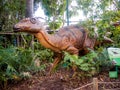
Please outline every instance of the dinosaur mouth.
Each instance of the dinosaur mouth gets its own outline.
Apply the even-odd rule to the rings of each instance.
[[[20,32],[21,29],[14,29],[14,32]]]
[[[16,32],[20,32],[21,30],[21,28],[19,28],[13,27],[13,31]]]

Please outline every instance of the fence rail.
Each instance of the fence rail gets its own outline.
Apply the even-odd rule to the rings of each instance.
[[[1,35],[15,35],[13,34],[18,35],[18,33],[10,32],[0,32]]]
[[[99,82],[97,78],[93,78],[93,81],[92,82],[78,88],[77,88],[73,90],[84,90],[84,88],[91,86],[92,88],[92,90],[99,90],[99,84],[119,84],[120,87],[120,82]],[[111,89],[113,88],[109,89],[105,88],[107,89],[103,89],[106,90],[120,90],[120,88],[115,88]],[[86,89],[85,88],[85,90],[86,90]]]

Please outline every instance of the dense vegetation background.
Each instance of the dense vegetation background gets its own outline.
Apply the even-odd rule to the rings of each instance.
[[[34,9],[35,11],[38,6],[39,1],[42,4],[40,4],[44,11],[47,17],[46,21],[47,21],[52,29],[55,30],[66,23],[68,19],[77,15],[78,15],[79,11],[82,10],[86,19],[83,21],[78,21],[78,24],[84,25],[89,31],[91,36],[95,34],[93,28],[94,26],[98,28],[99,40],[103,40],[102,39],[104,35],[108,31],[112,33],[109,37],[114,41],[114,43],[102,46],[100,46],[93,51],[87,55],[80,58],[79,59],[65,52],[65,57],[63,61],[61,66],[64,67],[69,67],[72,65],[73,59],[78,68],[84,72],[81,76],[81,77],[86,76],[91,76],[95,74],[97,72],[99,72],[103,69],[99,66],[105,67],[104,66],[110,65],[109,59],[107,53],[106,48],[110,46],[116,47],[120,47],[120,28],[118,25],[117,27],[112,25],[112,24],[118,22],[116,21],[120,21],[120,0],[74,0],[76,3],[76,5],[70,4],[74,1],[72,0],[21,0],[0,0],[0,84],[2,88],[5,88],[8,82],[10,82],[13,80],[20,80],[23,78],[30,77],[32,73],[34,73],[38,71],[44,71],[46,66],[49,65],[44,62],[52,62],[52,55],[53,55],[52,51],[46,49],[39,44],[35,38],[33,44],[33,37],[27,34],[14,34],[12,29],[13,25],[23,18],[26,17],[27,8],[32,5],[34,5],[33,12],[34,14]],[[64,14],[66,11],[68,12],[67,17],[70,17],[69,18],[65,19]],[[35,2],[32,4],[28,5],[30,1]],[[68,8],[67,6],[68,3]]]

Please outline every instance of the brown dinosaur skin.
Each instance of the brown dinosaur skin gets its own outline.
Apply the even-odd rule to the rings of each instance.
[[[79,55],[79,51],[85,51],[82,53],[88,53],[87,47],[88,48],[94,49],[92,48],[94,48],[96,39],[94,38],[92,38],[92,39],[88,37],[87,29],[86,31],[83,27],[76,25],[67,26],[60,29],[54,34],[48,34],[46,30],[45,25],[42,24],[44,23],[42,23],[36,18],[25,18],[15,25],[14,26],[13,28],[15,32],[25,32],[30,33],[35,35],[35,36],[41,44],[45,47],[50,49],[54,51],[56,56],[57,56],[54,61],[53,64],[53,65],[50,70],[50,72],[53,70],[62,59],[63,54],[62,51],[64,51],[68,52],[73,55]]]

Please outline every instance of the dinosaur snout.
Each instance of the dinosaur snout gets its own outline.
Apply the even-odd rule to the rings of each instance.
[[[20,30],[20,28],[15,25],[13,27],[14,32],[19,32]]]
[[[16,28],[14,24],[13,29],[14,31]]]

